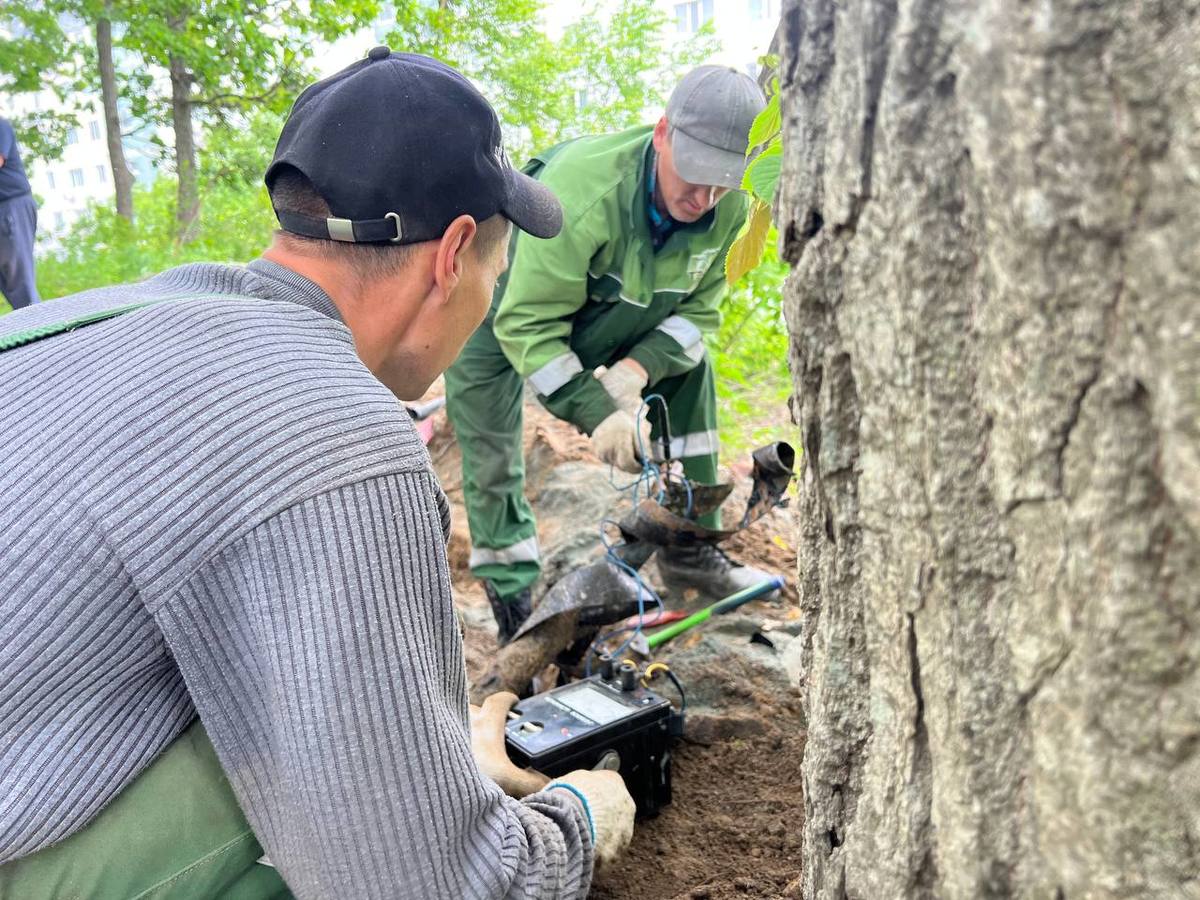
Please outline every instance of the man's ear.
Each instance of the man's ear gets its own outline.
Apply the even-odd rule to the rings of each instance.
[[[445,296],[449,296],[457,286],[462,274],[462,257],[474,240],[477,233],[477,224],[471,216],[464,214],[453,220],[447,228],[439,242],[435,256],[434,281]]]
[[[653,133],[653,144],[656,151],[661,153],[667,144],[669,135],[669,122],[664,114],[656,124]]]

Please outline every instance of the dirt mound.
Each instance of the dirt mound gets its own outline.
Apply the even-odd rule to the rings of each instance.
[[[789,586],[777,600],[754,602],[668,643],[655,658],[668,663],[688,690],[688,736],[677,744],[673,758],[673,801],[657,818],[639,823],[630,852],[612,869],[599,874],[591,896],[604,900],[655,900],[659,898],[769,898],[798,896],[803,800],[799,790],[804,731],[799,702],[801,663],[795,632],[799,613],[794,585],[796,561],[792,516],[778,509],[723,545],[733,558],[785,577]],[[598,523],[628,508],[629,497],[614,487],[608,470],[591,455],[587,439],[534,403],[526,403],[525,437],[528,495],[537,513],[546,583],[602,554]],[[440,415],[428,449],[453,509],[453,529],[449,549],[455,600],[463,619],[468,675],[475,683],[496,655],[495,628],[483,591],[467,570],[470,547],[461,487],[461,457],[448,422]],[[738,485],[725,508],[743,510],[749,491],[749,465],[738,461],[729,472]],[[670,607],[694,608],[695,596],[668,598]],[[652,561],[643,572],[653,587],[662,588]],[[673,697],[671,686],[659,681],[654,687]]]
[[[599,900],[690,898],[717,899],[799,897],[800,847],[803,802],[800,791],[800,763],[804,737],[783,720],[770,728],[767,734],[703,746],[682,741],[675,751],[673,762],[673,801],[657,818],[639,823],[629,852],[611,869],[599,873],[590,896]]]

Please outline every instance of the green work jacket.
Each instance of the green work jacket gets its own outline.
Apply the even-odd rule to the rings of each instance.
[[[647,211],[652,128],[647,126],[613,134],[575,139],[539,155],[524,170],[554,190],[564,208],[564,227],[556,238],[545,240],[519,235],[510,249],[510,269],[498,285],[493,302],[492,326],[499,345],[515,370],[533,386],[546,408],[590,433],[616,407],[591,370],[628,356],[645,366],[651,386],[664,378],[683,374],[699,363],[704,354],[703,336],[720,326],[720,303],[725,291],[724,257],[746,215],[746,197],[731,192],[698,222],[676,228],[657,252],[653,247]]]

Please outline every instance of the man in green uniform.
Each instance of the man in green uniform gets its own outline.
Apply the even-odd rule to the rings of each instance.
[[[522,394],[527,381],[548,411],[587,432],[600,459],[628,472],[639,472],[652,445],[642,397],[660,394],[668,403],[672,459],[681,461],[685,475],[699,484],[716,482],[718,445],[714,377],[702,338],[719,327],[725,256],[746,215],[747,199],[736,191],[743,175],[750,124],[766,102],[754,80],[723,66],[701,66],[682,78],[657,125],[569,141],[537,156],[525,170],[556,192],[564,206],[564,229],[548,242],[513,238],[510,271],[497,285],[490,313],[446,375],[448,411],[462,449],[465,497],[472,543],[471,570],[483,580],[504,642],[515,632],[530,610],[530,589],[540,571],[534,515],[523,493]],[[714,547],[660,551],[658,568],[671,588],[695,587],[718,598],[768,577],[762,572],[734,562]],[[711,515],[701,523],[716,528],[718,519]]]

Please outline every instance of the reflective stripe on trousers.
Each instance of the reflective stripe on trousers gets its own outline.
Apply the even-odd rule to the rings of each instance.
[[[489,548],[473,547],[470,555],[469,564],[472,569],[489,564],[511,565],[520,562],[537,562],[540,558],[539,548],[536,536],[533,536],[503,548]]]

